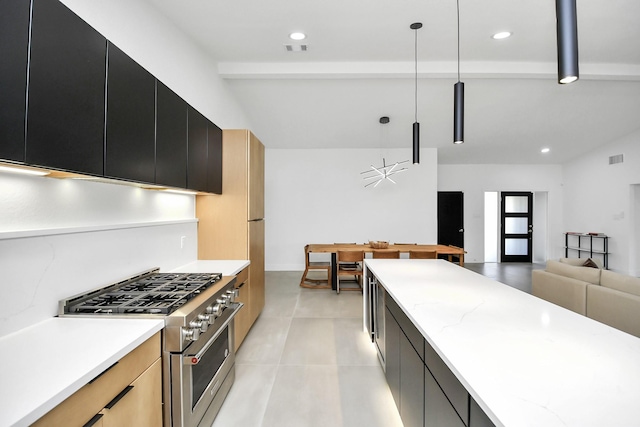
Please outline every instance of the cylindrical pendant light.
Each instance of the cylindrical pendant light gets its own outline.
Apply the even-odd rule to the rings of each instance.
[[[579,79],[578,56],[577,15],[576,8],[576,0],[556,0],[557,38],[558,72],[558,82],[561,84],[571,83]]]
[[[457,0],[457,66],[458,64],[457,72],[458,80],[454,87],[454,135],[453,140],[454,144],[462,144],[464,141],[464,83],[460,81],[460,34],[459,11],[459,0]]]
[[[419,161],[420,138],[419,134],[420,130],[420,126],[417,117],[418,94],[417,85],[418,79],[417,75],[418,71],[417,48],[417,30],[422,28],[422,23],[414,23],[410,25],[411,29],[415,31],[415,121],[413,124],[413,163],[418,165]]]
[[[459,81],[454,85],[454,144],[462,144],[464,141],[464,83]]]

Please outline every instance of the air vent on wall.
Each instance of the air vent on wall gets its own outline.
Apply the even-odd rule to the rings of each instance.
[[[619,163],[623,163],[623,154],[617,154],[619,155],[610,156],[609,159],[609,165],[617,164]]]
[[[306,44],[288,44],[284,46],[288,52],[300,52],[307,51],[307,47],[308,48]]]

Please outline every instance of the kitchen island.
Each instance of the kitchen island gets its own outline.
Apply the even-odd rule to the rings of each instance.
[[[468,393],[470,406],[476,404],[495,426],[565,426],[585,427],[615,426],[624,427],[640,425],[636,405],[640,398],[640,339],[455,265],[442,260],[377,260],[366,260],[367,270],[373,274],[386,292],[388,316],[397,307],[424,339],[425,365],[429,351],[433,351]],[[391,353],[387,358],[387,372],[396,368],[388,365],[394,361]],[[394,333],[389,327],[385,333],[390,340]],[[420,378],[421,372],[414,372],[413,378]],[[425,420],[430,416],[425,409]]]

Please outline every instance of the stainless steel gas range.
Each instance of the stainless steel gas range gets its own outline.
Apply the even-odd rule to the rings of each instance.
[[[163,375],[164,427],[210,427],[235,379],[234,329],[233,319],[243,305],[234,301],[238,293],[234,288],[235,278],[223,276],[217,273],[160,273],[155,268],[117,283],[60,301],[59,316],[103,316],[109,318],[145,317],[164,318],[165,326],[163,333]]]

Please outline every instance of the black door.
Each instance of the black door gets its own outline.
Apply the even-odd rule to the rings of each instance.
[[[25,132],[26,98],[30,0],[1,0],[0,5],[0,143],[0,159],[19,161],[25,161]]]
[[[533,226],[532,222],[533,208],[533,193],[529,192],[501,192],[501,262],[532,262],[532,238]]]
[[[105,176],[149,183],[155,182],[155,78],[132,59],[110,42],[108,48],[107,107],[106,121]]]
[[[57,0],[33,0],[31,54],[28,101],[26,163],[97,175],[103,175],[104,124],[105,112],[106,39]]]
[[[444,245],[451,245],[464,248],[464,221],[463,208],[464,196],[462,192],[438,192],[438,232],[437,243]]]
[[[180,97],[159,81],[157,81],[157,105],[156,138],[156,183],[181,188],[187,188],[187,103]]]

